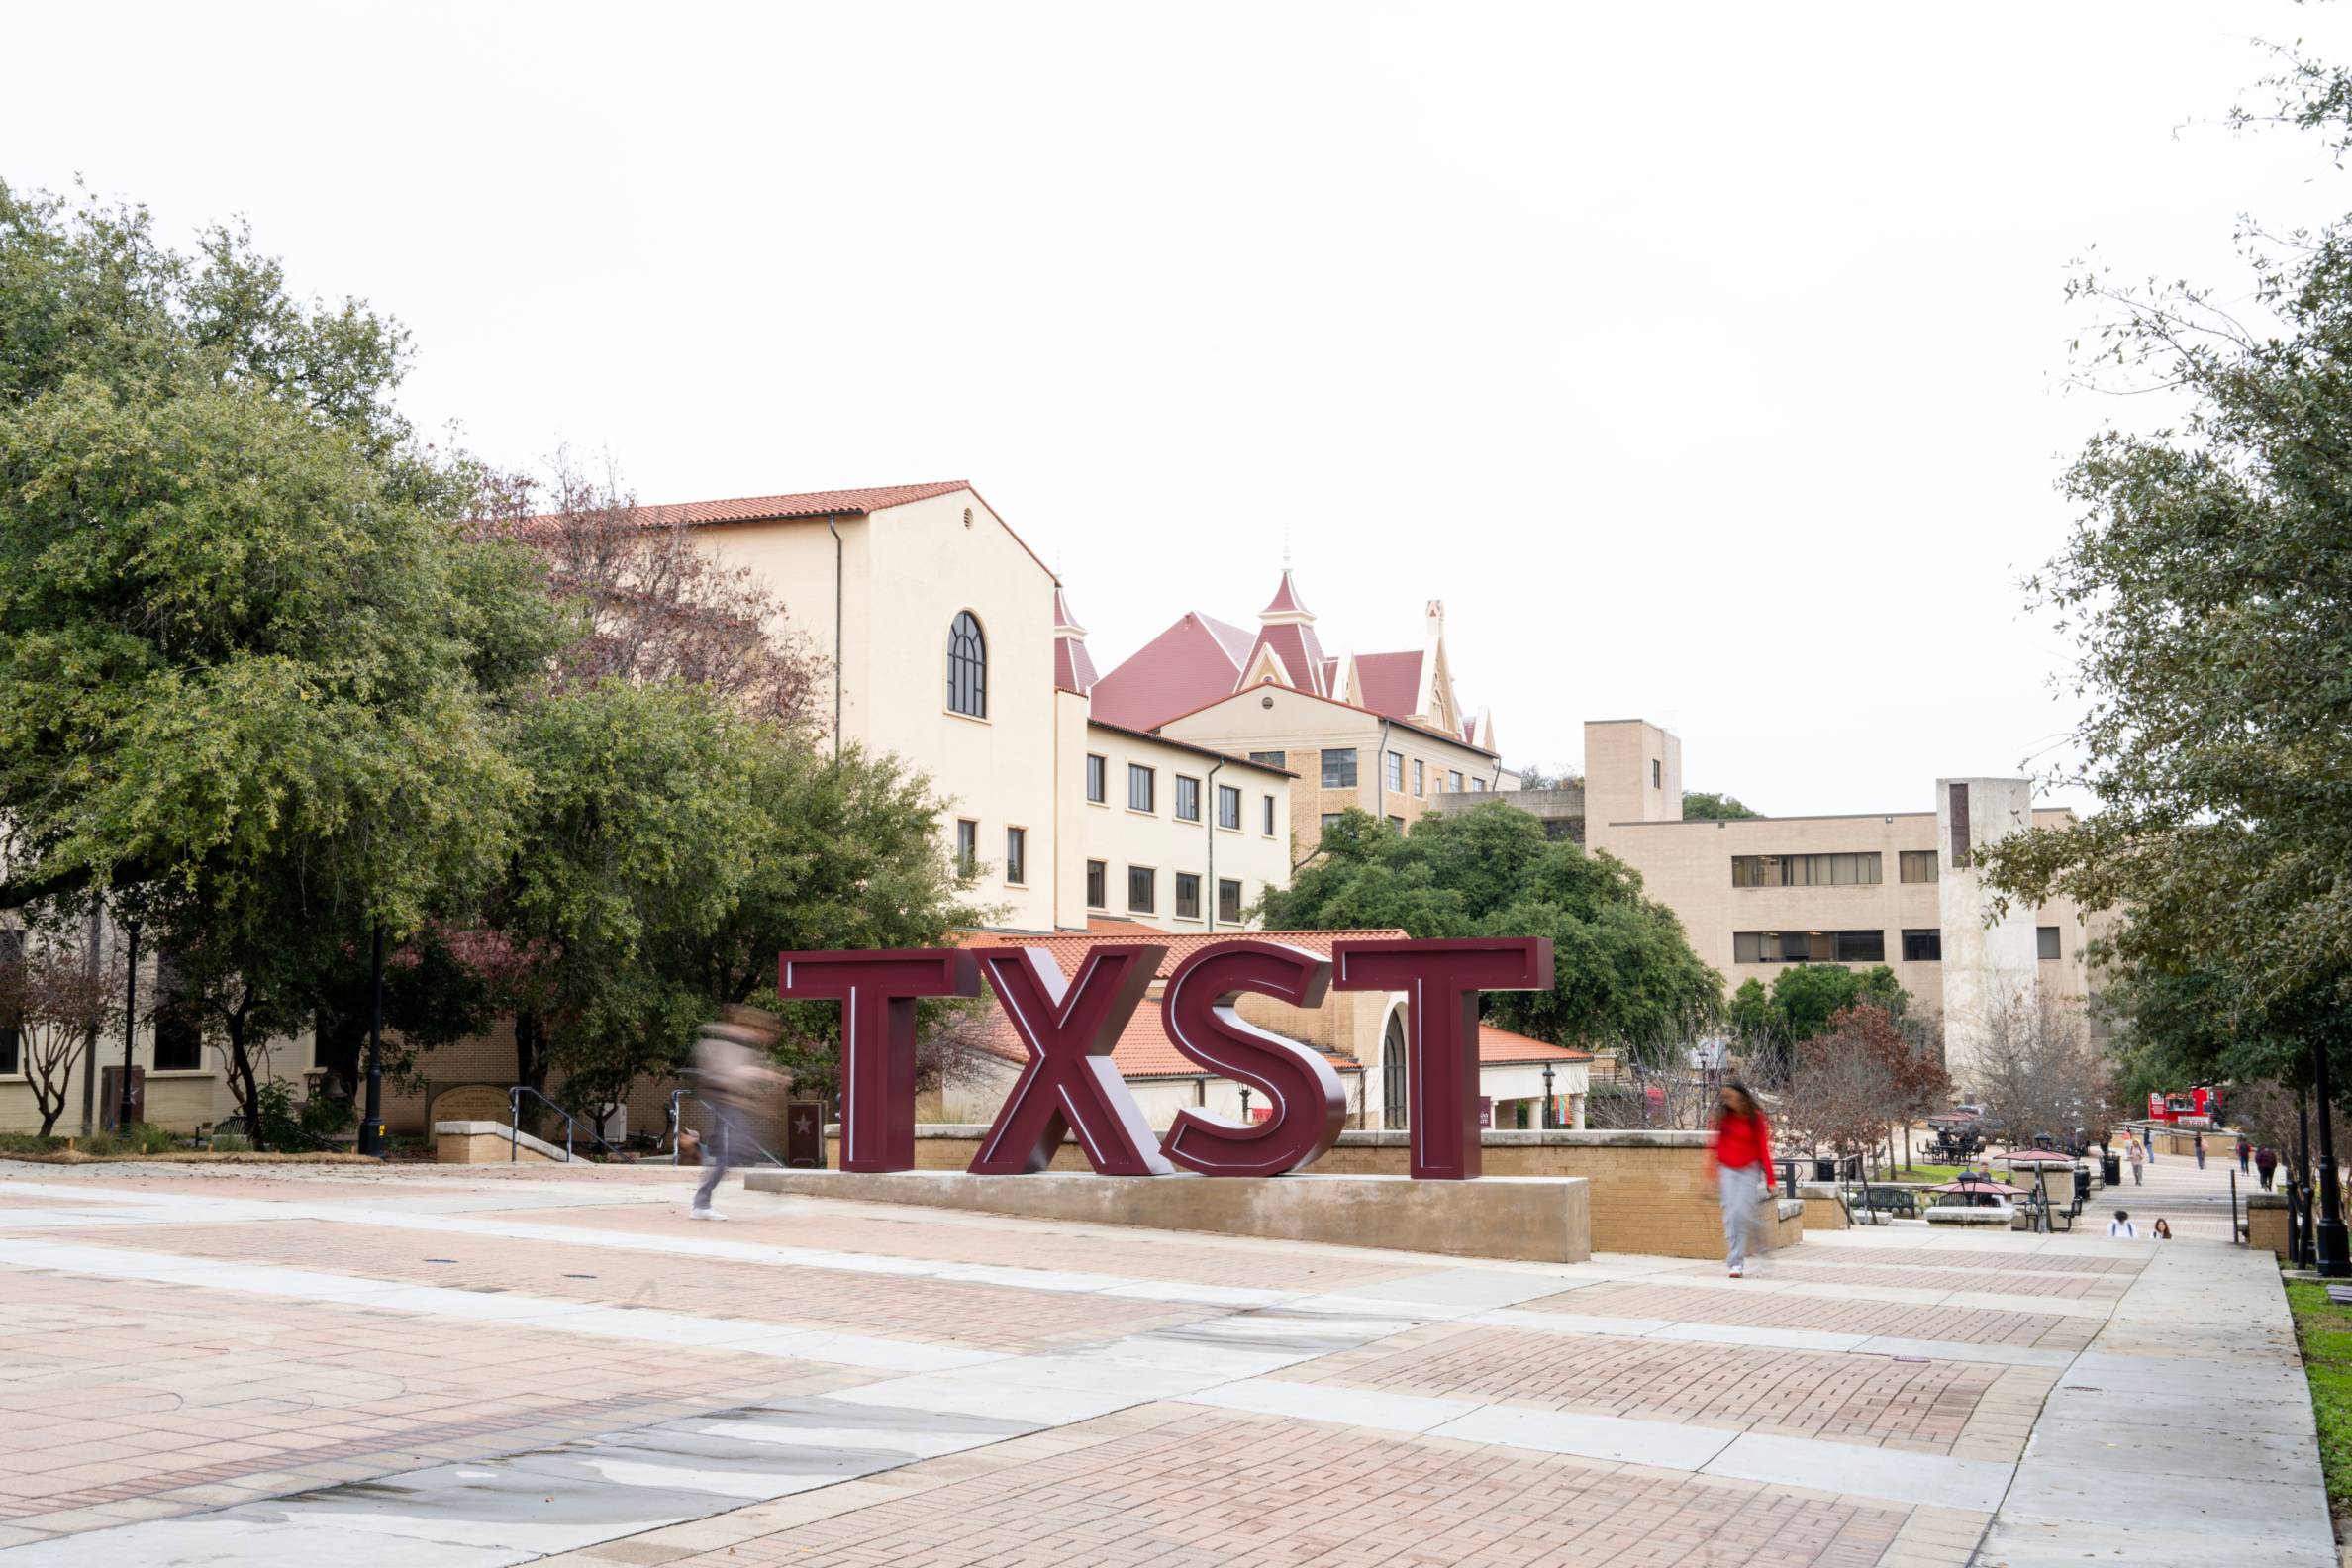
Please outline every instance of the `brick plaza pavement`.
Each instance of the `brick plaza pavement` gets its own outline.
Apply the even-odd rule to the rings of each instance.
[[[2067,1494],[2085,1461],[2041,1464],[2076,1432],[2035,1428],[2047,1410],[2126,1395],[2146,1334],[2133,1303],[2166,1302],[2221,1334],[2267,1311],[2244,1254],[2205,1244],[1864,1231],[1815,1239],[1740,1282],[1688,1260],[1607,1255],[1577,1266],[1491,1263],[735,1194],[728,1225],[683,1223],[684,1172],[0,1166],[0,1564],[653,1565],[1515,1565],[1697,1564],[1919,1568],[2069,1560],[2103,1505]],[[2261,1561],[2302,1568],[2295,1542],[2264,1541]],[[2270,1375],[2232,1367],[2226,1400]],[[2212,1465],[2212,1445],[2184,1444],[2179,1464]],[[2296,1510],[2251,1484],[2267,1515]],[[2139,1455],[2158,1484],[2172,1458]]]

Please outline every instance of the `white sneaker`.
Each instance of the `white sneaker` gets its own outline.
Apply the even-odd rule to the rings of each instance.
[[[1738,1265],[1731,1265],[1728,1270],[1728,1277],[1736,1279],[1743,1277],[1743,1268]]]
[[[710,1208],[691,1208],[688,1217],[692,1221],[723,1222],[727,1220],[726,1216]]]

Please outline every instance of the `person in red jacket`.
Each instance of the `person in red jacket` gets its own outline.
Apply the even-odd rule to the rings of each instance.
[[[1750,1249],[1762,1251],[1767,1244],[1759,1204],[1776,1190],[1771,1157],[1771,1128],[1760,1106],[1745,1085],[1734,1081],[1722,1085],[1714,1151],[1725,1233],[1729,1277],[1738,1278],[1744,1275]]]

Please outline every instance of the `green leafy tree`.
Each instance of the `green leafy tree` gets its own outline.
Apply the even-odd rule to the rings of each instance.
[[[1859,970],[1836,964],[1807,964],[1784,967],[1767,986],[1752,977],[1735,990],[1727,1008],[1733,1030],[1755,1051],[1772,1060],[1785,1062],[1794,1046],[1831,1031],[1836,1015],[1858,1006],[1871,1007],[1898,1021],[1908,1013],[1911,997],[1890,968],[1882,964]]]
[[[2352,493],[2343,456],[2352,417],[2352,225],[2343,220],[2276,242],[2254,231],[2242,240],[2246,278],[2223,287],[2120,283],[2105,270],[2079,278],[2072,293],[2101,312],[2089,374],[2121,391],[2161,385],[2187,405],[2186,417],[2162,429],[2106,432],[2088,442],[2063,479],[2081,518],[2064,548],[2031,583],[2034,599],[2076,642],[2075,692],[2087,710],[2072,738],[2083,760],[2063,777],[2097,797],[2101,810],[2080,825],[2022,832],[1979,852],[1988,878],[2023,901],[2060,895],[2128,916],[2107,956],[2119,970],[2209,976],[2210,995],[2233,1011],[2239,1039],[2276,1038],[2263,1021],[2292,998],[2344,998],[2352,971]],[[2241,123],[2277,120],[2319,131],[2339,153],[2352,136],[2352,80],[2343,69],[2289,56],[2276,112],[2238,114]]]
[[[1609,855],[1589,853],[1572,841],[1546,838],[1539,821],[1498,800],[1459,814],[1430,814],[1401,836],[1357,811],[1323,831],[1323,853],[1282,889],[1268,889],[1257,912],[1268,929],[1401,928],[1413,936],[1543,935],[1554,941],[1555,985],[1548,993],[1492,993],[1485,1002],[1496,1023],[1556,1042],[1646,1045],[1695,1038],[1719,1015],[1721,978],[1695,955],[1673,912],[1642,896],[1639,875]]]
[[[1755,819],[1762,816],[1731,795],[1702,791],[1686,791],[1683,796],[1682,819],[1686,821],[1699,820],[1732,820]]]

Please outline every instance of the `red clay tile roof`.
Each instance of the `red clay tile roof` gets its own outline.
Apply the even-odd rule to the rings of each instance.
[[[648,522],[666,525],[698,526],[842,515],[858,515],[971,488],[967,480],[764,496],[640,507]]]
[[[1184,616],[1098,681],[1092,693],[1095,716],[1136,730],[1149,730],[1167,718],[1231,693],[1254,640],[1249,633],[1196,612]]]
[[[1546,1042],[1481,1022],[1479,1029],[1479,1052],[1482,1066],[1550,1061],[1565,1063],[1584,1063],[1594,1059],[1592,1053]]]
[[[1422,650],[1357,654],[1355,660],[1363,707],[1394,718],[1406,718],[1416,712],[1421,684]]]

